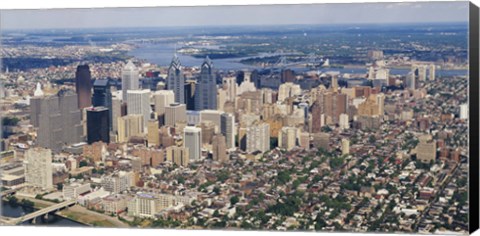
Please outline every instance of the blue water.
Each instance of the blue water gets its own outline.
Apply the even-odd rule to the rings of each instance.
[[[176,48],[174,43],[159,43],[157,44],[138,44],[139,47],[129,52],[130,55],[161,66],[169,66]],[[218,69],[227,70],[256,69],[261,69],[262,67],[250,65],[246,65],[239,62],[241,60],[248,57],[243,58],[223,59],[217,59],[213,60],[214,68]],[[200,67],[204,60],[203,58],[195,58],[189,55],[177,54],[183,66],[192,67],[196,66]],[[320,68],[320,72],[337,71],[341,73],[368,74],[368,70],[365,68]],[[468,70],[444,70],[436,69],[436,77],[451,76],[464,76],[468,74]],[[390,74],[395,75],[407,75],[410,71],[410,69],[390,69]],[[310,70],[306,68],[291,68],[298,71]],[[260,54],[257,56],[270,56],[276,54]]]

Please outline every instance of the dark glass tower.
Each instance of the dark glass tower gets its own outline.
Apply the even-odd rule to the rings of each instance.
[[[185,94],[184,96],[185,90],[184,86],[185,84],[185,79],[182,72],[181,67],[180,61],[176,54],[175,54],[168,70],[167,83],[167,88],[168,90],[172,90],[174,93],[175,102],[184,104],[185,102]]]
[[[187,109],[188,110],[195,110],[195,91],[196,81],[194,80],[187,80],[184,86],[185,87],[184,91],[185,95],[185,101],[184,99]]]
[[[87,109],[87,141],[90,145],[95,142],[101,141],[105,143],[109,143],[110,139],[109,132],[110,128],[109,109],[105,107],[91,107]]]
[[[109,110],[109,122],[110,126],[109,128],[111,131],[112,127],[112,95],[110,87],[110,81],[107,79],[98,79],[94,81],[93,88],[93,93],[92,104],[94,107],[98,107],[102,106],[108,108]]]
[[[85,64],[86,65],[79,65],[77,68],[75,78],[76,91],[78,98],[78,108],[82,109],[91,106],[91,98],[92,94],[91,90],[92,88],[91,79],[91,75],[90,71],[89,66]]]
[[[209,57],[207,56],[201,67],[200,77],[197,82],[195,90],[195,110],[204,110],[208,109],[217,110],[217,97],[216,80],[213,69],[213,64]]]

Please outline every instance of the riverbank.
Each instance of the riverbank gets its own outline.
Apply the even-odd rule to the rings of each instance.
[[[125,228],[129,225],[121,221],[118,218],[91,211],[79,205],[76,205],[71,207],[55,212],[55,216],[56,215],[75,222],[85,226],[108,227]],[[25,197],[21,196],[17,196],[17,199],[19,199],[19,205],[21,205],[20,201],[24,199],[33,202],[34,204],[33,208],[37,210],[41,209],[57,204],[57,203],[47,201],[39,199]]]

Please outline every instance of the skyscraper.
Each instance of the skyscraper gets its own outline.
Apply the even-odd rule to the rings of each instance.
[[[94,81],[93,87],[93,91],[92,104],[94,107],[98,107],[102,106],[108,108],[109,114],[108,112],[109,118],[109,129],[112,130],[112,123],[113,119],[112,112],[112,95],[110,87],[110,84],[108,79],[98,79]]]
[[[80,65],[78,66],[76,71],[75,78],[76,92],[78,97],[78,108],[83,109],[83,108],[91,106],[91,98],[92,94],[91,89],[92,89],[91,78],[91,73],[88,65],[84,64],[86,65]]]
[[[281,127],[283,128],[279,131],[278,138],[278,146],[287,150],[288,151],[294,148],[297,144],[297,128],[293,127]]]
[[[55,95],[42,98],[38,118],[39,116],[39,129],[37,133],[37,144],[42,147],[48,148],[54,151],[59,151],[66,145],[82,142],[83,130],[81,119],[82,115],[77,106],[78,104],[77,96],[72,90],[61,90]]]
[[[189,149],[189,156],[190,160],[195,161],[196,161],[200,160],[201,156],[201,129],[196,127],[190,126],[188,126],[184,128],[184,138],[183,136],[184,147]]]
[[[123,69],[122,72],[122,90],[123,98],[122,98],[124,102],[127,101],[127,91],[130,90],[138,90],[139,88],[139,72],[135,65],[130,61],[129,61]]]
[[[29,149],[25,152],[25,158],[24,162],[25,168],[25,181],[33,186],[38,187],[45,189],[49,189],[53,188],[52,162],[52,154],[51,150],[43,148],[36,147]]]
[[[196,81],[194,80],[187,80],[185,84],[184,94],[185,98],[184,100],[186,105],[187,105],[187,110],[195,110],[195,95]]]
[[[180,103],[185,103],[185,93],[184,95],[185,89],[185,79],[182,72],[181,67],[180,61],[176,54],[175,54],[168,70],[167,83],[167,89],[172,90],[174,93],[175,98],[175,102]]]
[[[186,105],[184,104],[177,103],[173,103],[171,104],[165,108],[165,125],[173,127],[175,127],[176,122],[185,122],[185,124],[187,120],[186,111]]]
[[[144,120],[142,115],[138,115],[132,114],[134,115],[129,115],[121,117],[119,117],[117,121],[118,123],[118,142],[122,143],[123,142],[128,142],[131,137],[145,136],[144,135],[145,129]]]
[[[150,90],[128,90],[127,93],[127,113],[128,115],[133,114],[139,114],[143,116],[144,117],[144,121],[143,123],[145,128],[146,128],[148,120],[150,119],[150,114],[151,110],[150,105]]]
[[[235,118],[232,114],[228,113],[223,113],[221,116],[221,125],[220,129],[223,136],[225,136],[226,144],[227,148],[230,149],[235,148],[235,132],[234,134],[235,126]]]
[[[228,157],[226,151],[226,147],[225,138],[224,136],[220,134],[216,134],[213,138],[212,145],[213,160],[217,161],[222,162],[228,161]]]
[[[87,115],[87,143],[91,144],[98,141],[101,141],[105,143],[110,143],[110,138],[109,131],[111,126],[110,121],[109,109],[106,107],[92,107],[86,109]]]
[[[217,110],[216,81],[213,69],[213,64],[211,60],[207,56],[205,60],[201,66],[200,76],[195,89],[195,110],[201,110],[210,109]]]
[[[166,148],[166,160],[176,164],[176,165],[185,167],[188,166],[189,162],[189,149],[185,147],[171,146],[170,146]]]
[[[266,152],[266,151],[270,150],[270,129],[269,124],[265,123],[260,123],[262,124],[255,124],[246,128],[246,151],[249,153],[257,152],[258,151],[262,153]]]
[[[165,124],[165,108],[171,104],[175,102],[175,95],[173,91],[171,90],[158,90],[160,91],[155,91],[153,94],[153,99],[155,112],[156,112],[161,125]]]

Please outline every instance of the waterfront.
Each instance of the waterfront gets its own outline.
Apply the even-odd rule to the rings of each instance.
[[[74,227],[85,226],[82,224],[54,214],[49,214],[48,220],[41,217],[37,220],[35,224],[31,222],[25,222],[21,225],[33,225],[37,226],[42,225],[51,225],[64,227],[65,226],[71,227],[76,226]],[[7,217],[18,217],[35,211],[35,209],[27,207],[21,206],[22,205],[13,206],[7,203],[2,201],[1,208],[1,215]]]

